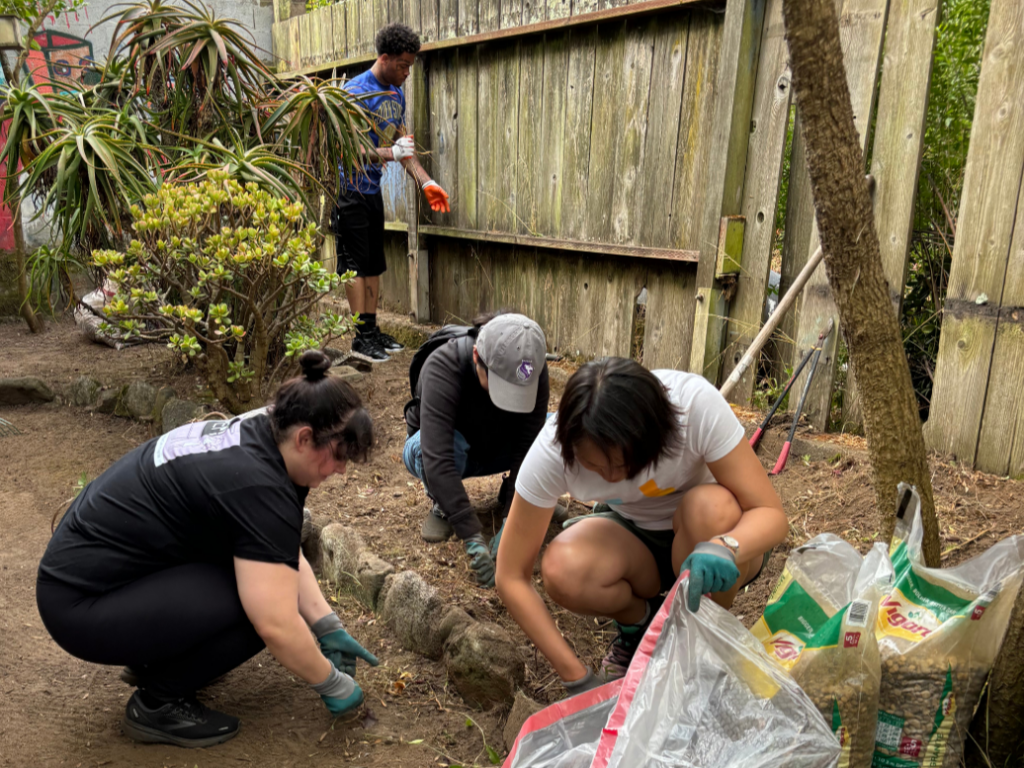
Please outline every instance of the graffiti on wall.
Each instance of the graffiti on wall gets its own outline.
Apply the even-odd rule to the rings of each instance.
[[[69,33],[55,31],[51,29],[42,31],[34,37],[39,46],[39,50],[30,51],[25,67],[26,73],[32,82],[43,92],[57,91],[67,93],[76,92],[99,81],[99,72],[94,66],[93,50],[92,43],[87,39],[78,37]]]

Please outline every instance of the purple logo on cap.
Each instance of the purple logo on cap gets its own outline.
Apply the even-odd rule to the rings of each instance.
[[[522,381],[528,381],[534,371],[534,366],[531,360],[523,359],[517,370],[517,377]]]

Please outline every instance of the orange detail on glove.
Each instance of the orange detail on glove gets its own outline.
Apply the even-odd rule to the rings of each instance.
[[[423,185],[422,190],[431,208],[435,212],[450,212],[449,199],[447,193],[434,181],[430,181]]]

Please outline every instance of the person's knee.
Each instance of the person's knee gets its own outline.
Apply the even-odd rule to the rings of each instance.
[[[674,516],[673,529],[676,534],[684,532],[695,541],[705,540],[713,535],[725,533],[735,528],[741,518],[742,510],[736,498],[728,489],[716,484],[704,484],[691,489],[684,495]]]
[[[570,610],[580,603],[586,592],[587,585],[591,583],[588,564],[571,542],[560,542],[557,538],[549,544],[541,561],[541,574],[545,591],[558,604]]]

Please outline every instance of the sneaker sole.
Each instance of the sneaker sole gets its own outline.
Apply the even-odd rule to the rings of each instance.
[[[359,352],[351,351],[349,356],[372,364],[376,364],[390,361],[390,356],[383,359],[377,359]]]
[[[132,740],[140,743],[169,744],[185,748],[200,748],[212,746],[226,742],[238,735],[240,728],[225,734],[198,739],[190,739],[174,736],[160,730],[139,724],[125,717],[122,724],[123,732]]]
[[[403,347],[399,349],[389,349],[385,348],[384,350],[386,354],[391,355],[397,354],[405,350],[407,348]]]

